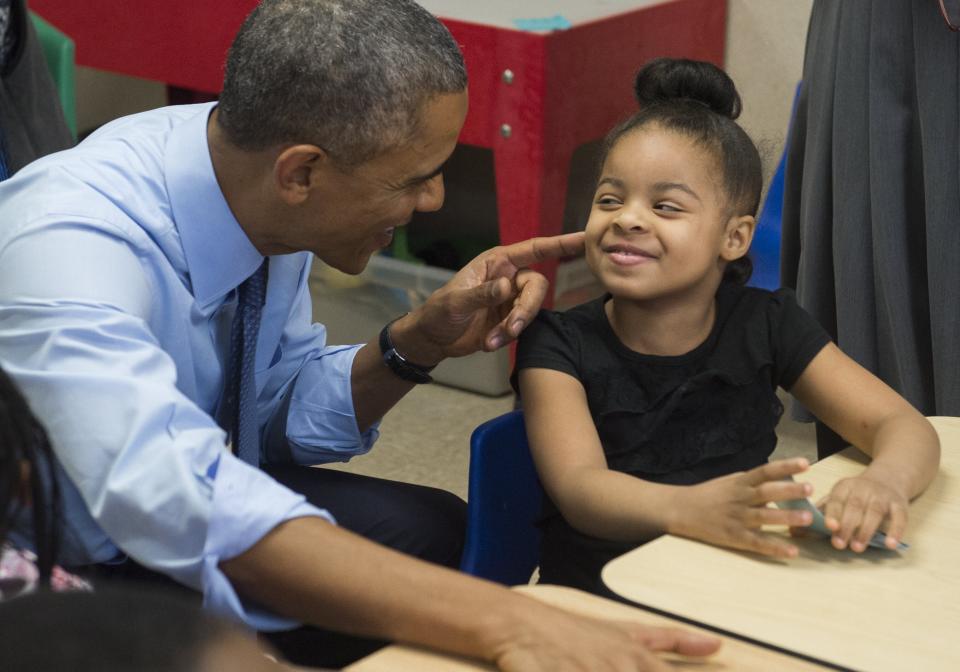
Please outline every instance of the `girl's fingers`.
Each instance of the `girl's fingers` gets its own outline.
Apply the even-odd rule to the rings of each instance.
[[[850,544],[852,550],[859,553],[863,552],[868,546],[869,541],[880,526],[888,512],[888,507],[878,500],[873,500],[866,506],[863,517]]]
[[[795,499],[802,499],[810,496],[813,491],[812,485],[808,483],[795,482],[791,480],[773,481],[763,483],[754,489],[754,498],[751,504],[756,506],[772,502],[783,501]]]
[[[792,558],[798,556],[798,550],[796,546],[790,543],[781,537],[754,532],[752,532],[744,539],[744,543],[741,547],[746,549],[766,556],[780,558]]]
[[[867,547],[873,535],[886,523],[888,548],[895,549],[906,527],[907,515],[907,503],[883,488],[877,489],[851,478],[837,483],[829,495],[823,508],[826,526],[833,532],[831,542],[836,549],[849,548],[856,552],[863,552]]]
[[[804,511],[763,507],[751,507],[746,514],[744,524],[751,528],[759,528],[764,525],[779,525],[791,527],[806,527],[812,523],[812,514],[808,511]]]
[[[839,518],[839,528],[834,531],[832,542],[834,547],[840,549],[846,548],[850,541],[854,532],[859,526],[863,520],[866,510],[866,504],[860,496],[853,494],[845,500],[842,512]]]
[[[821,509],[823,512],[825,520],[825,524],[833,533],[839,529],[841,516],[844,510],[844,506],[845,498],[843,494],[835,489],[830,494],[825,504]]]
[[[804,458],[793,458],[785,460],[777,460],[760,466],[748,471],[743,474],[743,478],[746,483],[753,486],[758,486],[767,481],[775,481],[784,479],[795,474],[800,473],[809,468],[809,462]]]
[[[908,516],[908,510],[898,502],[892,502],[890,509],[886,544],[888,548],[895,549],[898,542],[902,540],[904,534],[907,526]]]

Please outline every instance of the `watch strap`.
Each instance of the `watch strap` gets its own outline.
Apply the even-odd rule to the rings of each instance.
[[[382,328],[379,337],[379,344],[384,364],[396,375],[403,380],[419,384],[433,383],[433,379],[429,374],[436,366],[422,366],[409,361],[398,352],[392,340],[390,333],[390,328],[401,316],[389,322]]]

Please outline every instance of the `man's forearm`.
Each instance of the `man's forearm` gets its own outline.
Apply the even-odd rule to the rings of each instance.
[[[354,359],[351,376],[352,395],[357,426],[361,434],[365,432],[414,387],[414,383],[403,380],[390,371],[383,362],[378,343],[374,341],[368,343],[358,351]]]
[[[510,618],[541,608],[538,603],[490,583],[420,561],[378,545],[317,518],[296,518],[280,525],[243,554],[221,563],[221,567],[240,594],[280,614],[322,627],[358,635],[414,643],[475,657],[488,658],[497,645],[495,632],[510,632]]]
[[[719,640],[673,629],[651,628],[637,624],[605,622],[573,615],[503,587],[399,554],[316,518],[296,518],[279,525],[246,552],[219,565],[240,594],[284,616],[347,633],[408,643],[490,661],[506,672],[569,672],[587,669],[659,670],[665,668],[651,656],[648,647],[695,656],[709,655],[719,647]]]

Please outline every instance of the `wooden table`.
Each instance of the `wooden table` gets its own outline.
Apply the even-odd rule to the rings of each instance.
[[[960,670],[960,559],[960,418],[931,418],[942,444],[941,471],[926,492],[912,504],[906,540],[912,548],[902,553],[870,548],[863,554],[835,550],[824,537],[798,539],[800,557],[786,561],[767,559],[666,535],[608,563],[602,577],[611,590],[637,604],[846,668],[875,671],[932,670]],[[865,459],[853,448],[813,465],[807,478],[815,487],[814,499],[827,492],[836,480],[862,471]]]
[[[681,657],[668,658],[677,662],[678,669],[694,669],[700,672],[736,671],[741,672],[806,672],[825,669],[805,661],[730,638],[724,638],[723,647],[714,657],[693,664]],[[386,648],[346,668],[347,672],[485,672],[496,669],[487,664],[407,646],[394,645]],[[697,628],[677,623],[673,620],[573,589],[557,586],[537,585],[514,588],[538,599],[575,613],[602,618],[634,621],[655,626],[678,626],[693,630]]]
[[[463,51],[470,79],[470,107],[460,142],[493,150],[500,242],[507,243],[561,232],[570,165],[575,148],[603,137],[612,126],[636,107],[632,94],[633,75],[644,62],[658,56],[681,56],[723,64],[727,0],[484,0],[421,0],[421,4],[444,21]],[[31,9],[75,39],[78,64],[161,81],[183,88],[215,93],[220,91],[226,52],[241,22],[258,0],[137,0],[134,10],[128,0],[30,0]],[[565,30],[520,30],[517,21],[545,19],[544,26],[570,24]],[[553,278],[555,261],[541,269]]]

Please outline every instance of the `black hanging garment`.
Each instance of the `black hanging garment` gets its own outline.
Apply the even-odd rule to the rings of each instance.
[[[10,50],[0,62],[0,175],[0,179],[4,179],[35,159],[47,154],[71,147],[75,143],[66,123],[58,95],[52,80],[35,30],[29,19],[24,0],[11,0],[6,36],[0,36],[0,40],[7,40]],[[0,56],[6,51],[0,48]]]

